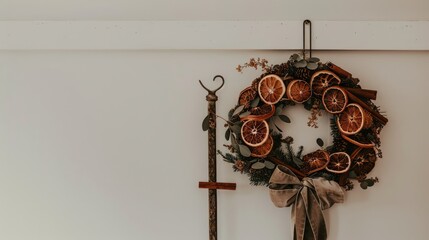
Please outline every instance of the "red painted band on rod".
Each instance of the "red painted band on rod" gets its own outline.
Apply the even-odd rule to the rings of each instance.
[[[215,189],[232,190],[236,190],[236,183],[231,183],[213,182],[199,182],[199,188]]]

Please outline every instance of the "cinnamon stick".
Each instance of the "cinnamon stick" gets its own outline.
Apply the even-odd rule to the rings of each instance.
[[[344,89],[353,94],[357,95],[357,96],[373,100],[376,100],[377,92],[376,90],[362,89],[356,88],[352,88],[344,87]]]
[[[344,78],[351,78],[352,76],[352,74],[338,66],[331,62],[328,62],[327,65],[330,70]]]
[[[384,125],[388,122],[388,119],[383,116],[374,110],[367,104],[363,101],[350,92],[346,90],[347,95],[351,101],[352,101],[358,104],[364,108],[370,113],[371,113],[373,117],[374,117],[378,120]]]
[[[363,148],[359,147],[355,149],[350,156],[351,160],[353,161],[355,157],[359,154],[362,149],[363,151]]]

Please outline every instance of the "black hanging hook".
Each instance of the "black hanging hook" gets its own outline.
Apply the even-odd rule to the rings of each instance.
[[[209,95],[210,94],[216,95],[215,94],[218,90],[222,88],[225,82],[224,77],[220,75],[216,75],[213,79],[214,82],[217,78],[220,78],[222,82],[220,86],[217,89],[213,90],[208,89],[206,86],[205,87],[200,79],[199,82],[203,88],[207,91],[208,91]]]
[[[309,53],[310,59],[312,56],[312,28],[311,24],[312,24],[310,20],[307,19],[303,21],[303,48],[302,55],[303,53],[303,58],[306,59],[306,52],[305,54],[306,47],[305,49],[306,41],[306,25],[309,25]]]

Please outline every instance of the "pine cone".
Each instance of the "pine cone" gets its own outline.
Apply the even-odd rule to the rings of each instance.
[[[283,63],[279,65],[274,65],[271,70],[270,72],[271,74],[275,74],[281,77],[285,76],[288,73],[289,69],[289,64],[287,63]]]
[[[309,70],[309,69],[305,67],[303,68],[295,68],[294,75],[297,78],[303,80],[310,81],[311,77],[313,73],[313,71]]]
[[[281,71],[281,65],[277,64],[275,65],[271,68],[271,69],[270,73],[275,74],[276,74],[276,73]]]
[[[251,86],[255,91],[258,91],[258,85],[261,79],[262,78],[258,78],[254,80],[253,79]]]
[[[349,147],[349,144],[341,138],[339,139],[334,139],[335,152],[346,152]]]

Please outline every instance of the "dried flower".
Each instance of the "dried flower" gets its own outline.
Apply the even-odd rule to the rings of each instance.
[[[322,113],[320,107],[320,100],[316,99],[315,100],[312,106],[311,110],[311,114],[309,118],[308,125],[308,126],[316,128],[318,128],[317,121],[319,116],[322,116]]]
[[[236,160],[234,166],[236,169],[242,173],[243,173],[245,166],[245,162],[241,160]]]
[[[242,65],[238,65],[236,68],[237,71],[241,73],[242,73],[244,68],[253,68],[256,70],[259,68],[257,67],[261,67],[262,70],[266,72],[270,71],[272,67],[272,65],[268,65],[268,60],[259,58],[255,59],[256,58],[252,58],[248,61],[250,62],[245,63]]]
[[[235,148],[231,145],[223,144],[223,146],[227,148],[231,153],[235,153],[236,152]]]

